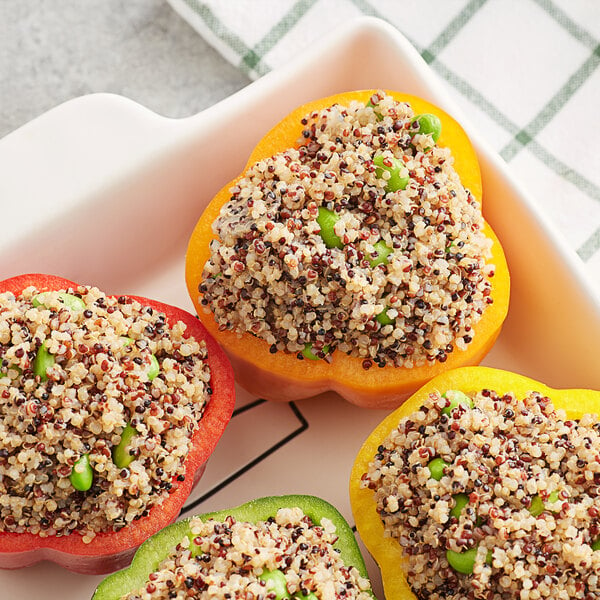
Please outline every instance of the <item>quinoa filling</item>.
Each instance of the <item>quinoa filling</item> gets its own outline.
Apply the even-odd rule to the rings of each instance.
[[[447,359],[448,352],[465,349],[475,336],[473,328],[492,299],[490,279],[495,269],[489,262],[491,241],[483,232],[484,223],[479,202],[462,184],[454,168],[451,151],[436,144],[432,133],[420,133],[418,119],[410,106],[378,91],[367,104],[354,101],[347,106],[335,105],[302,118],[303,133],[296,146],[255,163],[231,190],[231,197],[212,226],[215,234],[199,288],[202,303],[221,328],[250,333],[268,342],[271,352],[297,353],[298,358],[329,359],[335,349],[363,360],[363,367],[380,366],[410,367]]]
[[[586,415],[578,421],[566,420],[564,411],[554,409],[551,400],[533,391],[521,399],[510,393],[502,396],[488,389],[469,398],[457,391],[461,403],[450,411],[452,392],[432,394],[417,412],[405,418],[380,446],[361,484],[372,490],[386,535],[400,543],[405,559],[404,571],[417,599],[441,600],[490,599],[499,600],[551,598],[557,600],[600,598],[600,485],[600,426],[595,415]]]
[[[256,523],[238,521],[229,515],[223,522],[193,518],[189,521],[191,534],[179,543],[149,576],[143,588],[123,596],[121,600],[156,600],[170,598],[221,599],[255,599],[298,598],[332,600],[337,598],[372,599],[370,583],[355,567],[344,565],[335,547],[337,539],[333,523],[325,518],[318,526],[298,508],[281,508],[273,518]]]
[[[168,323],[165,315],[128,297],[110,298],[95,288],[80,286],[75,289],[40,293],[32,286],[16,297],[11,293],[0,294],[0,531],[62,536],[77,532],[89,543],[98,532],[116,531],[148,514],[149,509],[161,503],[186,476],[184,463],[193,435],[212,392],[205,343],[185,336],[185,323]]]

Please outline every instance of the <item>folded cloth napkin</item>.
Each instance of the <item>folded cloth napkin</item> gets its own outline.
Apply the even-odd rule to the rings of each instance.
[[[595,284],[600,286],[600,118],[597,111],[600,94],[600,1],[591,0],[417,0],[168,0],[175,10],[231,63],[254,79],[283,64],[343,22],[362,14],[376,16],[389,22],[405,35],[435,72],[447,83],[451,94],[491,146],[506,160],[510,169],[546,212],[586,265],[586,269]]]

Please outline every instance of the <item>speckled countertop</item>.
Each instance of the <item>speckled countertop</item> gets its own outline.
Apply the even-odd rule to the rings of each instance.
[[[249,82],[248,77],[231,65],[211,47],[163,0],[55,0],[48,2],[33,0],[1,0],[0,6],[0,138],[8,133],[63,101],[92,92],[112,92],[124,95],[163,115],[177,117],[194,114],[238,90]]]

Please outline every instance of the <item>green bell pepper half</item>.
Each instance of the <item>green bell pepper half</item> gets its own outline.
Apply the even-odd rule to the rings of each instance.
[[[232,516],[238,521],[256,523],[275,516],[279,509],[287,507],[298,507],[318,525],[324,517],[331,520],[335,526],[339,538],[335,545],[345,565],[356,567],[363,577],[368,577],[365,565],[352,530],[340,512],[327,502],[317,497],[305,495],[269,496],[254,500],[234,508],[209,513],[199,516],[204,520],[213,519],[221,522],[228,516]],[[190,518],[177,522],[165,528],[151,537],[137,550],[130,567],[109,576],[100,583],[91,600],[117,600],[126,594],[142,588],[148,580],[149,574],[157,570],[160,563],[181,541],[186,536],[190,536]]]

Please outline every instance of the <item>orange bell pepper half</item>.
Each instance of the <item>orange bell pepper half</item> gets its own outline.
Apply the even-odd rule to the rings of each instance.
[[[190,238],[186,261],[186,278],[189,294],[205,326],[224,348],[232,363],[237,382],[251,393],[272,400],[291,401],[333,390],[349,401],[360,406],[378,408],[394,408],[424,383],[439,374],[455,367],[478,364],[494,344],[508,310],[510,281],[508,269],[502,248],[492,229],[486,224],[483,232],[493,240],[491,263],[495,265],[495,276],[491,279],[493,304],[488,305],[481,319],[474,327],[473,341],[462,351],[457,349],[448,356],[446,361],[409,368],[389,366],[364,370],[361,365],[363,359],[349,356],[340,351],[334,352],[329,363],[322,360],[298,360],[296,354],[280,352],[271,355],[267,342],[248,333],[241,333],[231,330],[220,330],[212,315],[204,312],[199,291],[204,266],[210,256],[209,244],[214,237],[212,224],[231,195],[229,190],[241,179],[241,175],[221,189],[203,212]],[[398,101],[410,103],[415,114],[432,113],[440,118],[443,130],[436,144],[451,148],[455,169],[464,185],[480,202],[482,197],[481,175],[476,153],[461,126],[441,109],[417,97],[388,91]],[[302,133],[301,119],[309,113],[336,104],[346,105],[353,100],[368,102],[374,90],[344,93],[310,102],[293,111],[265,135],[251,154],[245,170],[258,161],[295,146]]]

